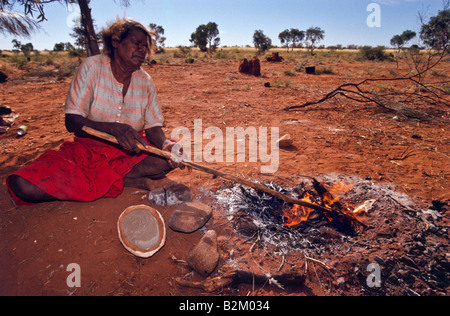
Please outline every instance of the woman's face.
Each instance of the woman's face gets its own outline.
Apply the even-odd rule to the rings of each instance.
[[[116,41],[113,41],[113,45],[115,49],[114,52],[113,58],[120,62],[122,66],[133,71],[138,70],[141,66],[145,59],[148,53],[148,46],[147,35],[142,31],[138,29],[132,29],[126,38],[120,42]]]

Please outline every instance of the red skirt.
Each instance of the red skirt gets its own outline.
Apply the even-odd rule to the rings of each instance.
[[[65,142],[58,151],[48,151],[33,162],[13,174],[24,178],[58,200],[88,202],[107,197],[116,197],[122,193],[124,185],[123,179],[136,165],[146,158],[147,154],[134,155],[126,152],[118,146],[106,144],[90,138],[75,138],[74,142]],[[5,182],[16,204],[21,205],[31,204],[19,199],[9,188],[9,176]]]

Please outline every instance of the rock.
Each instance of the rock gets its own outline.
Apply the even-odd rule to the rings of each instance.
[[[304,69],[306,70],[306,74],[315,74],[316,72],[315,66],[308,66]]]
[[[278,147],[281,148],[288,148],[292,146],[293,145],[293,141],[290,135],[289,134],[285,134],[287,135],[282,136],[277,142]]]
[[[151,191],[148,197],[149,202],[159,206],[171,206],[178,205],[183,203],[192,201],[193,195],[190,189],[186,186],[178,183],[174,183],[167,187],[161,187]]]
[[[10,109],[8,106],[4,106],[0,105],[0,116],[3,115],[8,115],[12,113],[11,107]]]
[[[189,202],[178,206],[172,214],[168,222],[168,226],[173,230],[178,232],[187,233],[191,233],[196,231],[204,226],[211,218],[213,213],[211,208],[209,206],[199,203]]]
[[[188,256],[187,261],[190,267],[200,274],[206,277],[210,275],[214,271],[218,264],[220,255],[219,255],[217,243],[217,235],[215,231],[209,230],[203,237],[197,245],[189,252]]]
[[[335,286],[343,290],[344,290],[348,289],[348,285],[344,277],[342,277],[338,278],[335,282],[333,282]]]
[[[8,76],[4,73],[1,71],[0,72],[0,83],[4,83],[8,80]]]

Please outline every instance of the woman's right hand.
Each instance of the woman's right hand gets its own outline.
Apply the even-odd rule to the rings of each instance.
[[[111,123],[110,130],[110,134],[116,137],[117,140],[122,148],[128,151],[134,152],[140,155],[141,151],[136,142],[141,143],[144,147],[148,147],[147,143],[139,133],[137,132],[129,125],[118,123]]]

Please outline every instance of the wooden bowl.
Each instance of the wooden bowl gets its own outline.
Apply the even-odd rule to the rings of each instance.
[[[118,220],[117,226],[118,230],[119,238],[122,244],[128,251],[137,256],[143,258],[149,258],[159,251],[164,246],[166,238],[166,231],[164,219],[158,211],[146,205],[140,205],[127,208],[121,215]]]

